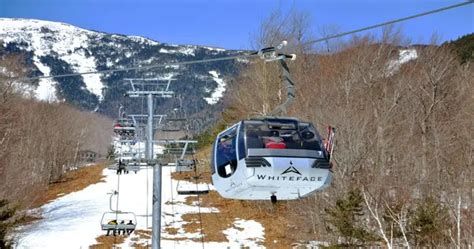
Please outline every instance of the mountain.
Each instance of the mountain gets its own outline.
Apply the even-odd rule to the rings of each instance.
[[[142,37],[111,34],[83,29],[64,23],[27,19],[16,19],[0,18],[0,53],[21,53],[31,70],[30,77],[114,69],[213,58],[235,55],[244,52],[219,48],[191,45],[176,45],[158,42]],[[229,61],[188,65],[171,65],[145,70],[125,71],[50,79],[44,79],[26,82],[37,99],[49,101],[65,101],[83,110],[95,111],[115,118],[119,104],[124,103],[128,113],[141,113],[144,109],[141,101],[127,99],[123,94],[130,89],[130,85],[123,80],[127,78],[146,78],[175,79],[169,88],[180,96],[181,102],[176,97],[169,100],[157,100],[159,114],[178,107],[195,121],[195,129],[202,128],[214,120],[223,107],[222,99],[227,86],[238,71],[239,66],[245,61]]]

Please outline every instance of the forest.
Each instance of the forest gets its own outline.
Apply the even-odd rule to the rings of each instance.
[[[90,150],[103,155],[105,154],[112,134],[110,127],[112,123],[110,119],[93,113],[81,111],[63,102],[54,103],[40,102],[34,99],[27,84],[20,84],[12,78],[20,78],[27,73],[24,59],[20,54],[10,55],[4,54],[0,49],[0,67],[4,73],[0,75],[0,199],[6,199],[23,209],[29,207],[34,201],[49,185],[63,180],[63,174],[82,165],[79,153],[84,150]]]

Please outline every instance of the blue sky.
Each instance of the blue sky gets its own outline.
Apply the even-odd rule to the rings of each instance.
[[[250,34],[256,31],[261,21],[273,10],[279,9],[285,12],[291,9],[308,12],[311,17],[313,33],[318,38],[322,28],[330,26],[335,27],[340,31],[350,30],[401,17],[462,2],[462,0],[318,0],[206,0],[45,0],[0,0],[0,17],[30,18],[66,22],[83,28],[112,33],[144,36],[162,42],[181,44],[191,44],[206,45],[237,49],[250,48]],[[474,3],[460,8],[408,21],[398,26],[402,28],[405,34],[414,43],[428,43],[435,32],[442,41],[453,39],[465,34],[474,32]]]

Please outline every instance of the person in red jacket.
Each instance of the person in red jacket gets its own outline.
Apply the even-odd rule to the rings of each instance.
[[[265,148],[272,149],[284,149],[286,148],[286,144],[284,142],[283,138],[280,137],[278,131],[272,131],[271,136],[266,139]]]

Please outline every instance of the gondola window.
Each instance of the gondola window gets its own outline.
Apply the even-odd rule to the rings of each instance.
[[[236,151],[237,133],[237,127],[233,128],[220,136],[218,142],[216,146],[217,153],[216,154],[216,166],[218,174],[222,177],[228,177],[232,175],[235,171],[237,167],[237,155]]]

